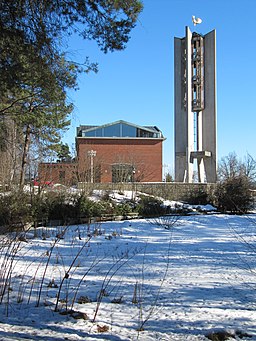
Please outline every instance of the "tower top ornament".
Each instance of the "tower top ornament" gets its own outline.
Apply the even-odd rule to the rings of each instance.
[[[197,19],[193,14],[192,19],[192,21],[194,25],[195,26],[202,23],[202,19],[198,17]]]

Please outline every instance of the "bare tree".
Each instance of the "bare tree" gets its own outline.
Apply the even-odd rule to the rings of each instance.
[[[247,153],[247,154],[245,157],[242,165],[243,171],[245,175],[249,180],[251,184],[254,184],[256,180],[256,161],[251,155]]]
[[[240,175],[242,171],[242,163],[238,158],[236,153],[234,152],[228,154],[228,156],[222,158],[219,163],[218,170],[218,179],[221,181],[228,179],[233,178]]]
[[[219,181],[223,181],[225,180],[243,176],[247,178],[250,183],[254,183],[256,179],[256,161],[251,155],[247,153],[245,157],[243,159],[239,159],[236,153],[232,152],[233,153],[228,154],[228,156],[222,158],[219,163],[218,172],[218,177]]]
[[[145,181],[146,178],[148,182],[149,180],[154,178],[154,168],[146,162],[143,158],[143,157],[134,156],[131,152],[127,152],[123,154],[117,154],[115,157],[114,165],[120,165],[119,177],[120,181],[118,182],[140,182]]]
[[[218,170],[219,180],[215,193],[216,198],[218,207],[221,211],[226,211],[244,213],[251,209],[253,205],[253,199],[251,189],[255,178],[256,172],[256,163],[253,159],[248,153],[244,160],[244,161],[239,160],[236,154],[233,152],[226,157],[221,159]]]

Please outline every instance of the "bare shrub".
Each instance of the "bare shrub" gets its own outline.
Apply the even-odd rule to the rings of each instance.
[[[149,222],[154,225],[160,226],[168,230],[172,229],[175,225],[177,225],[181,217],[181,215],[179,214],[168,214],[170,215],[166,215],[158,217],[151,218],[150,217]]]

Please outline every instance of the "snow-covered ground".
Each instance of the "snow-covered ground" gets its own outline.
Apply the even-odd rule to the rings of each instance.
[[[206,335],[212,332],[222,330],[228,331],[239,339],[242,335],[244,340],[256,340],[256,246],[255,242],[256,220],[254,216],[232,216],[213,213],[209,215],[197,215],[182,217],[171,227],[158,220],[137,220],[108,222],[86,225],[52,228],[42,228],[37,231],[37,238],[29,234],[26,242],[16,242],[12,245],[19,246],[19,251],[10,248],[5,264],[2,260],[6,250],[1,246],[2,278],[8,278],[6,268],[11,268],[10,285],[6,290],[0,306],[0,340],[57,340],[109,340],[113,341],[130,340],[207,340]],[[2,291],[5,285],[2,279]]]

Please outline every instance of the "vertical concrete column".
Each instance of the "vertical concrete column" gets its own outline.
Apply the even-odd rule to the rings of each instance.
[[[203,144],[202,149],[211,152],[211,157],[205,159],[205,165],[206,181],[212,183],[216,183],[217,173],[217,161],[216,130],[216,31],[214,30],[204,36],[204,59],[205,68],[204,72],[205,92],[205,107],[203,112],[202,123],[202,132]]]
[[[203,112],[201,111],[196,113],[197,117],[197,151],[203,151],[202,128],[202,122]],[[205,181],[205,170],[204,159],[198,157],[196,161],[197,161],[197,166],[198,182],[202,183],[203,182]]]
[[[190,27],[186,27],[186,47],[187,57],[186,61],[187,79],[187,85],[186,89],[187,99],[187,106],[186,110],[187,120],[187,135],[188,135],[187,139],[188,143],[187,148],[187,152],[186,165],[187,175],[186,182],[192,182],[193,176],[193,160],[191,160],[191,153],[194,149],[194,115],[192,111],[192,65],[191,61],[192,55],[192,45],[191,47],[192,34],[189,28]]]
[[[187,107],[186,88],[187,79],[186,70],[186,58],[185,43],[185,39],[175,38],[174,41],[174,83],[174,99],[175,107],[174,124],[175,130],[174,134],[175,154],[175,180],[178,182],[183,182],[185,176],[186,164],[186,148],[188,143],[187,138],[187,116],[186,105]]]
[[[191,182],[193,174],[193,165],[190,161],[190,154],[193,149],[194,138],[193,123],[193,114],[191,111],[192,102],[191,73],[192,66],[191,65],[191,40],[192,34],[189,28],[186,27],[186,38],[174,38],[174,63],[175,67],[174,70],[175,92],[175,120],[174,124],[175,128],[175,179],[179,182]]]

